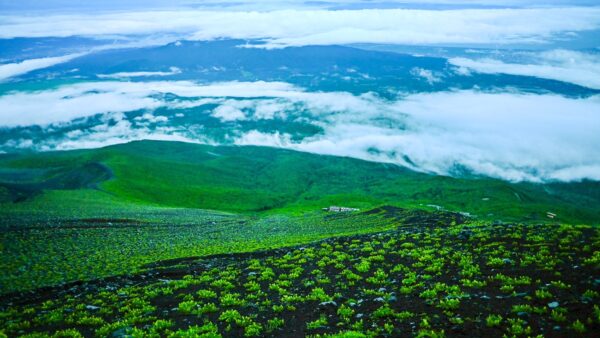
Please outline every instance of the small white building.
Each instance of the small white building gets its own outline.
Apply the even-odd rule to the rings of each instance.
[[[331,207],[323,208],[324,211],[333,212],[349,212],[358,211],[361,209],[355,208],[346,207],[334,206],[329,206]]]

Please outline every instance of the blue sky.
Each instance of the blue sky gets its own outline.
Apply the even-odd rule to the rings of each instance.
[[[349,0],[343,1],[298,1],[290,0],[286,1],[274,0],[251,1],[245,0],[130,0],[77,1],[69,0],[23,0],[19,1],[7,0],[0,0],[0,10],[30,11],[43,10],[74,10],[78,11],[103,10],[121,10],[125,9],[189,7],[200,8],[215,8],[228,9],[235,8],[258,9],[305,8],[354,9],[379,8],[383,9],[396,8],[450,9],[463,8],[504,8],[564,6],[593,6],[599,4],[594,0],[556,0],[552,1],[532,0],[439,0],[417,1],[406,0],[390,1]]]

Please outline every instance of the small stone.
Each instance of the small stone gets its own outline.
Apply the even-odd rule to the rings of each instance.
[[[131,328],[129,327],[124,327],[112,332],[111,337],[116,338],[124,337],[128,337],[127,331],[128,332]]]
[[[336,307],[337,307],[337,303],[334,301],[325,301],[327,302],[323,302],[318,305],[319,307],[319,308]]]
[[[385,302],[384,298],[382,297],[378,297],[373,300],[376,302],[381,302],[381,303]]]
[[[359,319],[363,317],[364,315],[362,313],[358,313],[356,316],[357,319]]]
[[[553,309],[559,306],[559,303],[555,301],[553,302],[551,302],[547,304],[549,308]]]
[[[94,311],[100,309],[100,307],[91,305],[86,305],[85,309],[86,308],[88,310]]]

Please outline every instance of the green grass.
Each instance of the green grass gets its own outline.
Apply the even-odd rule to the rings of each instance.
[[[187,209],[159,210],[154,214],[145,213],[146,218],[161,219],[163,223],[134,223],[117,219],[83,220],[74,222],[54,221],[47,225],[41,224],[25,229],[18,226],[16,230],[0,231],[0,251],[3,257],[0,263],[0,293],[31,289],[79,280],[89,280],[101,277],[140,272],[144,265],[160,260],[225,253],[245,252],[306,243],[328,237],[386,230],[396,226],[391,220],[375,215],[346,214],[327,216],[319,212],[301,217],[274,215],[263,217],[248,217],[196,211]],[[179,221],[181,225],[172,225]]]
[[[143,141],[99,149],[35,154],[5,155],[0,158],[0,187],[0,195],[6,202],[0,205],[0,213],[8,216],[21,210],[32,210],[43,201],[49,213],[65,210],[65,215],[76,218],[79,213],[88,215],[116,204],[119,209],[169,207],[217,210],[238,213],[275,213],[298,214],[314,211],[329,205],[340,205],[365,209],[386,204],[405,207],[427,208],[434,204],[450,211],[469,212],[480,219],[514,221],[549,221],[546,212],[556,213],[560,222],[597,224],[600,219],[600,187],[598,182],[538,184],[526,183],[514,184],[499,180],[484,178],[454,178],[418,173],[394,165],[368,162],[354,159],[319,155],[262,147],[210,146],[171,142]],[[98,184],[93,178],[80,173],[96,163],[103,164],[113,177]],[[7,202],[17,193],[25,197],[21,203]],[[78,203],[81,190],[87,190],[84,204]]]
[[[0,155],[0,244],[1,260],[0,292],[31,289],[65,282],[138,272],[144,265],[158,260],[234,252],[244,252],[309,242],[328,237],[386,230],[403,223],[375,215],[361,214],[333,215],[322,212],[321,208],[334,205],[360,208],[363,212],[384,204],[412,209],[434,209],[439,206],[446,210],[471,213],[481,222],[498,219],[528,223],[551,222],[597,224],[600,219],[600,196],[597,183],[588,182],[565,184],[514,184],[486,178],[453,178],[423,174],[392,165],[264,147],[222,147],[171,142],[144,141],[91,150]],[[545,215],[548,211],[558,214],[558,219],[551,220]]]
[[[181,143],[145,141],[91,150],[0,155],[0,295],[0,337],[27,334],[42,337],[131,335],[136,336],[239,336],[337,334],[350,337],[411,335],[436,337],[457,332],[479,332],[485,336],[529,336],[557,329],[564,335],[598,332],[600,321],[594,278],[600,265],[598,225],[600,218],[600,182],[535,184],[506,182],[487,178],[452,178],[418,173],[393,165],[263,147],[219,147]],[[332,204],[362,209],[358,212],[336,214],[320,210]],[[76,281],[82,281],[67,287],[29,293],[6,294]],[[467,212],[475,216],[462,225],[460,215],[443,211],[427,212],[418,209]],[[547,212],[558,214],[557,219],[548,219]],[[106,281],[91,280],[118,275]],[[499,219],[513,224],[490,222]]]
[[[0,336],[55,337],[107,337],[128,335],[134,337],[246,337],[263,336],[286,337],[392,337],[403,336],[426,337],[460,337],[474,335],[484,337],[593,336],[600,328],[599,296],[594,278],[600,267],[599,228],[587,226],[507,224],[499,225],[480,224],[434,225],[426,222],[374,234],[332,238],[300,247],[282,248],[264,252],[159,263],[141,275],[128,275],[106,281],[95,281],[47,291],[10,297],[0,302]],[[549,296],[540,298],[540,290]],[[500,260],[503,264],[488,264]]]

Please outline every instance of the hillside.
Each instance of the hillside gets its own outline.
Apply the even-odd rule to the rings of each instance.
[[[598,228],[582,226],[504,224],[494,225],[447,224],[448,219],[414,218],[412,224],[403,224],[402,211],[384,207],[383,215],[396,220],[398,228],[384,232],[326,239],[301,246],[239,254],[227,254],[163,261],[146,265],[143,272],[88,282],[79,282],[7,296],[0,302],[0,325],[8,336],[24,334],[37,337],[335,337],[534,337],[597,336],[600,325],[596,276],[599,262]]]
[[[171,142],[141,141],[98,149],[57,152],[0,155],[0,212],[10,219],[24,213],[30,218],[55,216],[72,218],[101,216],[105,212],[135,210],[139,212],[153,208],[173,208],[204,209],[238,213],[299,214],[316,211],[333,204],[366,209],[382,205],[467,212],[478,219],[534,222],[559,220],[563,222],[595,224],[600,220],[599,182],[535,184],[529,183],[514,183],[479,177],[457,178],[438,176],[415,172],[390,164],[375,163],[348,158],[325,156],[266,147],[213,146]],[[557,214],[557,219],[548,219],[547,212]]]

